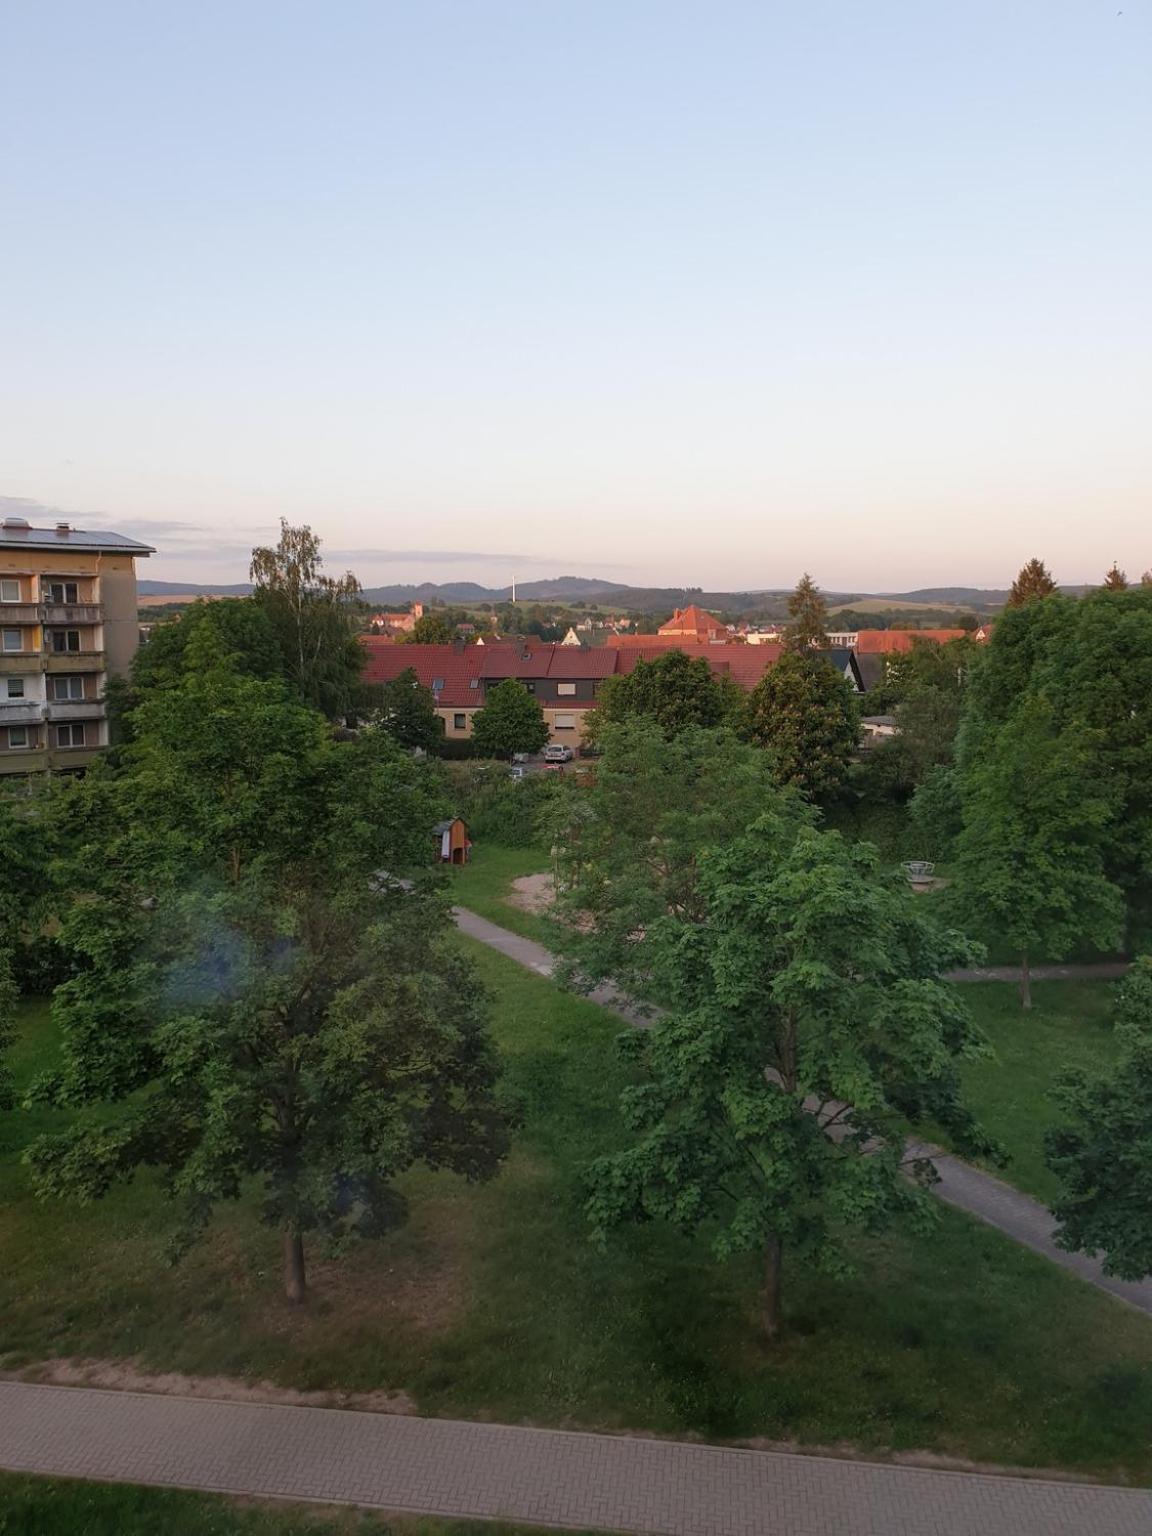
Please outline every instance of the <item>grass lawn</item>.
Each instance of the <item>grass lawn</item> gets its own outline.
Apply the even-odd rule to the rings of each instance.
[[[413,1219],[392,1238],[313,1265],[314,1297],[302,1312],[280,1301],[277,1244],[243,1209],[224,1213],[208,1238],[177,1269],[166,1266],[163,1247],[172,1222],[148,1178],[88,1209],[39,1204],[15,1155],[29,1128],[19,1115],[0,1120],[6,1155],[0,1171],[0,1327],[10,1364],[53,1356],[134,1359],[140,1369],[262,1378],[294,1387],[405,1391],[420,1412],[556,1425],[861,1447],[872,1452],[919,1448],[980,1461],[1058,1467],[1152,1482],[1152,1323],[944,1206],[934,1238],[916,1241],[903,1231],[858,1244],[856,1277],[841,1281],[786,1268],[787,1339],[772,1352],[758,1342],[753,1324],[757,1276],[752,1261],[713,1262],[705,1244],[655,1226],[629,1231],[606,1252],[588,1242],[581,1207],[580,1167],[621,1136],[614,1103],[624,1078],[612,1045],[620,1026],[609,1014],[477,946],[469,946],[494,996],[494,1024],[524,1117],[515,1152],[500,1180],[473,1189],[446,1174],[412,1177]],[[21,1068],[50,1057],[54,1045],[42,1014],[29,1010]]]
[[[159,1536],[321,1536],[508,1536],[531,1536],[529,1528],[502,1523],[442,1521],[437,1519],[397,1517],[350,1509],[231,1499],[214,1495],[128,1485],[95,1483],[0,1473],[0,1536]]]
[[[470,864],[448,871],[455,901],[491,921],[544,944],[552,943],[552,935],[547,921],[510,901],[512,882],[520,876],[547,872],[552,868],[549,853],[535,848],[507,848],[488,843],[474,847]]]
[[[1102,1067],[1116,1053],[1112,1030],[1114,983],[1097,981],[1034,982],[1032,1011],[1022,1011],[1017,986],[1007,983],[978,983],[964,987],[964,998],[995,1047],[996,1060],[966,1068],[964,1075],[967,1097],[985,1125],[1010,1149],[1012,1161],[1000,1176],[1047,1203],[1056,1196],[1057,1183],[1042,1161],[1044,1133],[1060,1119],[1050,1095],[1055,1079],[1068,1067]]]

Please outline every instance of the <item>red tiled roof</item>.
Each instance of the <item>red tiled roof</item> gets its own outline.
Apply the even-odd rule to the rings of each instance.
[[[681,635],[687,637],[694,635],[705,636],[711,633],[726,632],[726,627],[720,619],[695,604],[690,604],[682,610],[677,609],[670,620],[660,628],[660,635]]]
[[[623,633],[606,635],[604,645],[624,649],[639,647],[668,650],[695,644],[742,644],[747,643],[730,634],[721,626],[715,641],[709,641],[706,634],[686,635]]]
[[[752,690],[768,668],[776,663],[783,651],[783,645],[770,643],[761,645],[696,643],[684,641],[675,647],[661,645],[627,647],[619,651],[619,671],[625,675],[633,670],[638,660],[652,661],[668,653],[670,649],[678,649],[691,658],[705,658],[713,672],[730,677],[742,687]]]
[[[892,654],[910,651],[917,642],[931,641],[943,644],[966,636],[968,632],[959,628],[946,629],[898,630],[859,630],[855,648],[859,654]]]

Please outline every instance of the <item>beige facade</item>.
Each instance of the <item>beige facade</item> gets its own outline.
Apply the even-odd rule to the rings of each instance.
[[[566,744],[576,749],[583,740],[584,723],[588,710],[582,707],[569,709],[544,707],[543,714],[549,730],[549,742],[556,744]],[[473,730],[473,718],[478,706],[456,710],[446,707],[438,707],[436,713],[444,724],[445,740],[465,740],[471,737]]]
[[[109,676],[127,674],[138,643],[135,558],[151,553],[149,547],[117,535],[88,534],[62,523],[54,529],[36,529],[17,517],[0,522],[0,775],[74,770],[85,765],[108,744],[105,689]]]

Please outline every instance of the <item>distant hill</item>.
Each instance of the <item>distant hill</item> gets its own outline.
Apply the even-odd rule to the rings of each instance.
[[[517,601],[595,604],[602,607],[662,614],[691,603],[729,614],[758,614],[770,619],[785,617],[790,588],[729,592],[707,591],[697,588],[663,588],[634,586],[593,578],[563,576],[515,584]],[[984,616],[1004,606],[1008,591],[956,586],[922,589],[902,593],[825,592],[829,608],[874,612],[926,609],[969,610]],[[368,604],[442,603],[467,606],[510,601],[512,586],[490,588],[472,581],[440,583],[398,583],[364,588],[363,597]],[[141,579],[137,587],[142,598],[192,601],[197,596],[242,596],[252,591],[248,582],[231,585],[167,582]],[[1087,589],[1069,586],[1061,590],[1077,596]]]

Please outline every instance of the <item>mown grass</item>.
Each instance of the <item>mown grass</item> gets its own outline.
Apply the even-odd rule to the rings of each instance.
[[[548,872],[552,866],[548,853],[536,848],[508,848],[490,843],[474,847],[469,865],[451,869],[449,876],[454,901],[491,921],[538,942],[549,944],[553,938],[548,922],[540,916],[529,912],[511,900],[512,882],[521,876]]]
[[[791,1265],[786,1271],[787,1338],[773,1351],[760,1344],[755,1325],[757,1272],[751,1259],[716,1263],[705,1242],[655,1226],[628,1230],[605,1251],[588,1242],[580,1172],[590,1157],[621,1142],[616,1100],[625,1079],[613,1042],[621,1027],[613,1017],[490,952],[469,945],[494,996],[493,1023],[524,1118],[513,1155],[499,1180],[474,1189],[445,1174],[410,1179],[414,1218],[401,1233],[314,1266],[314,1296],[302,1312],[280,1301],[275,1241],[244,1208],[223,1214],[209,1239],[173,1270],[163,1260],[171,1219],[148,1178],[86,1210],[37,1203],[15,1155],[31,1128],[17,1115],[3,1121],[6,1157],[0,1172],[0,1306],[4,1349],[18,1362],[56,1355],[135,1358],[140,1368],[261,1378],[296,1387],[407,1391],[420,1412],[570,1426],[859,1447],[871,1452],[920,1449],[987,1462],[1069,1469],[1152,1481],[1152,1324],[995,1233],[941,1206],[935,1235],[919,1240],[902,1230],[854,1245],[856,1275],[838,1282]],[[50,1031],[33,1010],[26,1019],[25,1072],[53,1051]]]
[[[216,1495],[119,1484],[108,1484],[0,1473],[0,1536],[302,1536],[512,1536],[532,1536],[532,1528],[498,1523],[387,1516],[368,1511],[232,1499]]]
[[[1059,1121],[1059,1112],[1051,1093],[1059,1073],[1071,1067],[1102,1068],[1116,1054],[1113,1031],[1114,983],[1103,981],[1058,981],[1033,984],[1033,1009],[1021,1010],[1018,988],[1012,983],[974,983],[964,988],[964,999],[994,1046],[995,1060],[968,1067],[964,1073],[965,1095],[985,1126],[1009,1149],[1011,1160],[1000,1176],[1048,1204],[1058,1193],[1057,1182],[1043,1161],[1044,1133]]]

